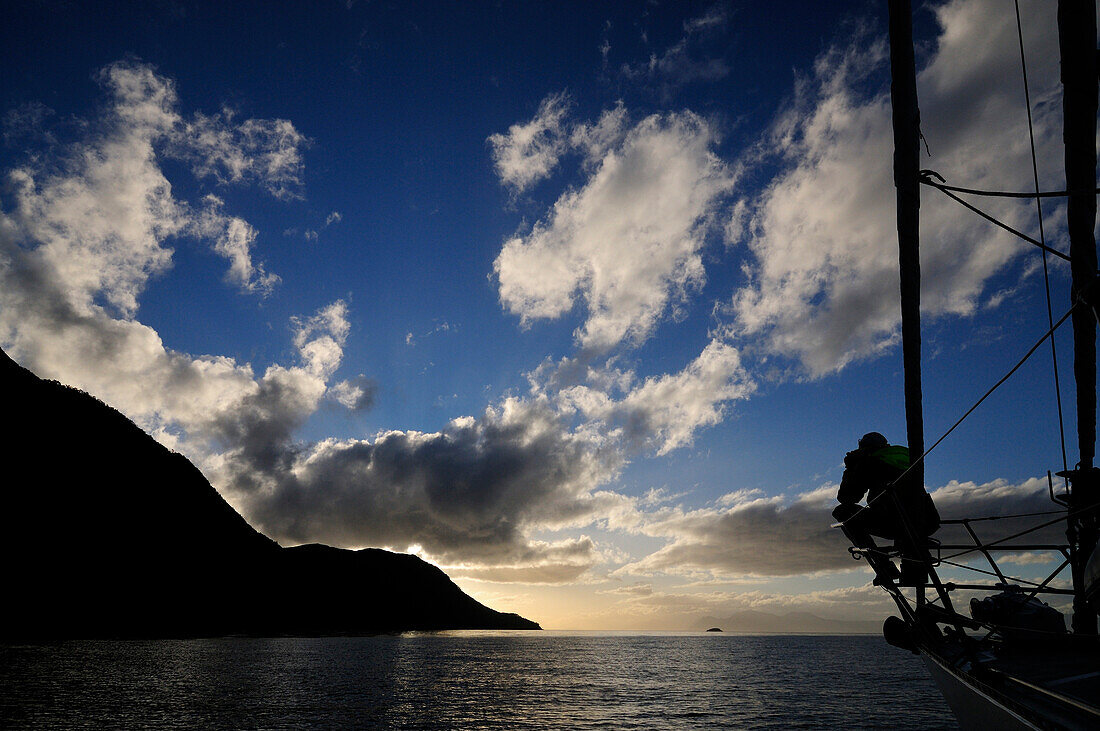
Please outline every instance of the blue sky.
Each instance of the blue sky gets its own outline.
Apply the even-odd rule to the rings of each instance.
[[[828,516],[844,453],[871,429],[903,442],[884,18],[880,3],[95,3],[14,2],[0,11],[3,62],[0,218],[0,345],[28,368],[99,395],[166,444],[187,454],[252,524],[286,545],[310,541],[419,551],[481,600],[559,628],[685,627],[696,617],[752,608],[874,618],[889,606],[852,565]],[[924,191],[925,438],[930,444],[1046,330],[1041,271],[1035,254],[956,206]],[[961,0],[917,6],[919,89],[930,166],[960,186],[1028,190],[1032,180],[1014,17],[1007,2]],[[926,481],[946,514],[1044,507],[1045,470],[1061,468],[1049,357],[1045,349],[928,459]],[[1042,185],[1062,187],[1055,23],[1040,3],[1023,3]],[[1028,206],[994,201],[983,206],[1034,236],[1036,215]],[[1066,268],[1051,263],[1056,318],[1066,307]],[[1047,236],[1055,247],[1067,249],[1057,206],[1048,207]],[[1020,571],[1041,573],[1043,561],[1023,556]],[[1072,426],[1072,389],[1062,383]]]

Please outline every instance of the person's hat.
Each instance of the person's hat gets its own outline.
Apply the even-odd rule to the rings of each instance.
[[[877,432],[870,432],[861,437],[858,443],[859,450],[874,451],[888,446],[888,441],[883,435]]]

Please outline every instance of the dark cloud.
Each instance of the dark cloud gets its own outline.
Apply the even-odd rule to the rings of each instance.
[[[595,443],[570,433],[546,404],[509,400],[499,409],[488,409],[481,417],[456,420],[440,433],[388,432],[370,441],[324,441],[306,448],[294,445],[281,420],[241,434],[242,446],[228,454],[228,476],[249,517],[266,533],[284,542],[323,541],[343,546],[380,545],[403,549],[416,544],[442,563],[472,561],[500,566],[545,566],[547,562],[591,565],[593,547],[590,541],[545,545],[526,538],[530,529],[584,524],[602,508],[603,497],[593,497],[589,490],[608,479],[619,466],[618,455],[602,452]],[[255,416],[271,414],[257,407]],[[253,433],[260,448],[251,448]]]
[[[233,449],[236,458],[254,467],[256,474],[273,473],[289,469],[298,449],[291,440],[293,433],[303,424],[309,413],[301,408],[298,402],[299,391],[293,379],[273,378],[262,380],[257,391],[244,397],[234,408],[219,415],[208,429],[211,436],[223,445]],[[238,477],[242,486],[250,478],[249,472]]]

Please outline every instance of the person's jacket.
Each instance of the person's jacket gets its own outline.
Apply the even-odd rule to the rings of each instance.
[[[837,496],[838,501],[843,504],[857,504],[866,494],[871,510],[875,513],[896,518],[896,509],[893,499],[882,493],[903,474],[910,464],[908,448],[903,446],[890,445],[873,451],[855,450],[845,456],[845,469]],[[921,485],[917,484],[910,473],[893,487],[901,507],[913,528],[924,535],[929,535],[939,528],[940,518],[932,500]]]

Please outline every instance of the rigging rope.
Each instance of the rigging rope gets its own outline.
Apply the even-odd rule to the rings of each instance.
[[[869,499],[866,506],[860,506],[860,510],[837,525],[844,525],[853,519],[877,500],[888,493],[891,487],[899,482],[919,463],[941,443],[973,412],[998,388],[1021,367],[1042,344],[1047,338],[1051,336],[1062,323],[1066,321],[1082,300],[1078,300],[1027,352],[1016,364],[1012,369],[999,380],[938,439],[918,457],[884,490],[873,498]]]
[[[1000,516],[990,516],[974,518],[941,520],[941,524],[962,524],[968,522],[989,521],[1014,518],[1059,514],[1065,511],[1060,509],[1058,510],[1042,511],[1026,513],[1002,515]]]
[[[994,191],[956,186],[945,184],[936,184],[929,181],[923,174],[935,172],[930,170],[922,170],[920,183],[943,190],[988,197],[1001,197],[1027,199],[1065,197],[1091,192],[1100,194],[1100,187],[1092,191],[1076,190],[1064,190],[1029,193],[1005,191]],[[943,178],[937,174],[937,177]]]
[[[1014,0],[1031,154],[1034,192],[1029,194],[1000,191],[985,191],[946,185],[945,179],[934,171],[920,170],[919,183],[934,187],[965,207],[994,224],[1039,248],[1042,253],[1046,305],[1049,329],[1006,374],[990,388],[934,443],[926,449],[890,484],[840,525],[848,523],[899,482],[946,438],[998,388],[1020,368],[1049,336],[1051,349],[1063,469],[1068,471],[1057,353],[1054,333],[1085,299],[1085,293],[1075,292],[1073,304],[1056,324],[1053,320],[1047,252],[1069,262],[1069,256],[1046,245],[1042,205],[1042,198],[1069,196],[1071,191],[1040,192],[1034,129],[1019,2]],[[994,197],[1027,198],[1035,200],[1040,236],[1039,242],[1009,226],[958,197],[955,192]],[[1010,579],[1018,584],[1027,584],[1035,588],[1032,597],[1066,567],[1069,558],[1041,584],[1015,577],[1005,577],[994,563],[995,573],[948,560],[980,550],[993,563],[985,549],[1025,535],[1099,507],[1099,502],[1087,507],[987,544],[982,545],[972,530],[968,529],[978,545],[945,558],[939,557],[938,562],[997,577],[1006,583]],[[1062,511],[1046,511],[1010,516],[994,516],[970,519],[976,521],[1055,514]],[[1100,314],[1092,302],[1085,303],[1100,326]],[[946,595],[932,571],[940,597],[947,603]],[[923,600],[923,587],[918,598],[918,603]],[[902,561],[915,560],[901,555]],[[1100,187],[1092,191],[1100,195]],[[940,183],[932,180],[933,175]]]
[[[1037,168],[1036,150],[1026,62],[1019,5],[1019,1],[1015,0],[1015,10],[1027,114],[1036,205],[1042,251],[1042,256],[1048,323],[1053,328],[1053,320],[1049,277],[1046,253],[1045,234],[1041,199],[1038,194],[1040,189]],[[1052,357],[1054,382],[1058,416],[1059,431],[1063,471],[1068,470],[1063,413],[1055,338],[1051,337],[1050,342]]]
[[[1043,587],[1041,583],[1011,576],[1004,576],[1002,577],[991,571],[968,565],[950,561],[940,558],[939,563],[947,564],[954,567],[1004,579],[1003,583],[1007,583],[1011,582],[1032,587]],[[903,558],[903,560],[913,561],[913,559]]]
[[[1066,261],[1071,261],[1069,256],[1021,232],[979,209],[951,192],[946,185],[934,182],[930,176],[934,176],[943,181],[943,177],[934,171],[923,170],[920,181],[924,184],[939,190],[949,197],[983,218],[1023,240]]]
[[[988,548],[1039,530],[1054,524],[1062,522],[1100,507],[1100,502],[1066,514],[1064,517],[1051,520],[988,543],[958,552],[939,559],[940,561],[944,561],[955,558],[981,550],[981,548]]]

